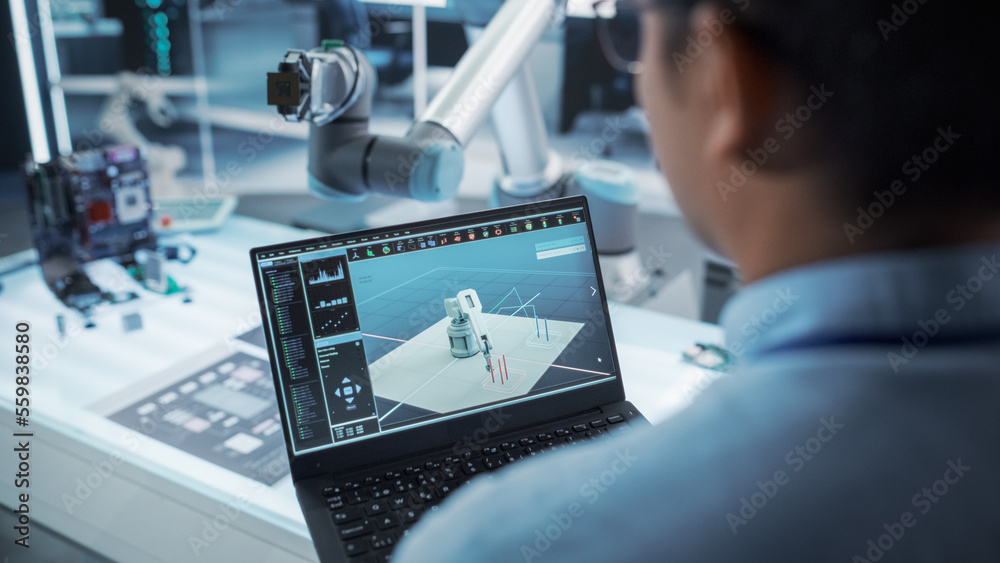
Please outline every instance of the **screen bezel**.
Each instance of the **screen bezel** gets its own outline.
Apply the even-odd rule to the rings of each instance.
[[[423,425],[360,441],[298,454],[294,453],[289,421],[285,420],[284,408],[280,409],[286,448],[294,481],[319,474],[347,472],[451,444],[465,449],[469,439],[481,444],[483,433],[495,434],[596,409],[600,405],[623,401],[625,397],[620,365],[610,320],[610,312],[596,248],[594,231],[588,203],[584,196],[570,197],[499,208],[436,219],[330,235],[253,248],[250,252],[258,304],[264,323],[268,317],[267,304],[261,294],[262,281],[257,255],[303,245],[332,243],[384,234],[388,232],[432,228],[443,221],[486,222],[490,219],[508,221],[559,210],[583,209],[603,311],[604,321],[615,370],[613,379],[515,404],[459,416],[433,424]],[[277,401],[281,402],[281,385],[278,361],[270,335],[265,333]],[[581,404],[591,407],[581,410]]]

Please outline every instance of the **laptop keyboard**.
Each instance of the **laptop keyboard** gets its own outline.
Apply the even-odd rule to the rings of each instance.
[[[579,443],[602,439],[630,429],[628,421],[622,413],[597,417],[571,425],[560,425],[528,435],[508,437],[456,455],[433,456],[419,464],[410,465],[338,482],[325,487],[323,491],[336,531],[352,563],[379,563],[391,561],[392,551],[396,544],[423,513],[436,510],[443,499],[477,475],[490,472],[515,462]]]

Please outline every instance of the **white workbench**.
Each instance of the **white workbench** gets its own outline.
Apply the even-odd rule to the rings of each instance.
[[[314,233],[236,216],[216,233],[189,237],[199,254],[189,265],[171,265],[171,275],[192,289],[193,303],[147,294],[136,302],[106,307],[90,330],[82,328],[82,319],[69,313],[44,286],[38,266],[5,275],[0,296],[0,373],[11,374],[0,382],[0,467],[14,469],[14,431],[31,431],[30,517],[113,560],[140,563],[149,561],[275,562],[316,561],[315,554],[288,478],[271,488],[130,430],[86,408],[187,358],[219,345],[232,345],[232,337],[256,326],[259,315],[248,252],[250,247],[309,237]],[[655,424],[687,405],[692,388],[707,381],[705,372],[679,362],[680,351],[694,342],[720,342],[719,327],[612,303],[612,319],[627,396]],[[31,323],[32,357],[30,427],[15,427],[13,367],[14,324],[20,320]],[[12,474],[0,477],[0,504],[16,507]],[[142,313],[143,329],[127,332],[122,328],[121,313],[134,310]],[[61,313],[67,317],[66,337],[59,336],[55,318]]]

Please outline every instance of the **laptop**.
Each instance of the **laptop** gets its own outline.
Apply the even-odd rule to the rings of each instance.
[[[321,562],[390,561],[393,549],[413,523],[469,481],[522,460],[631,431],[648,423],[625,398],[586,198],[572,197],[363,231],[334,235],[251,249],[251,260],[295,491]]]

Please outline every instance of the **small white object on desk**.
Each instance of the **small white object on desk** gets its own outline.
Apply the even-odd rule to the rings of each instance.
[[[220,228],[231,215],[235,209],[238,201],[237,197],[232,195],[226,195],[213,198],[154,198],[153,203],[154,218],[153,223],[153,230],[159,234],[167,234],[177,232],[214,230]]]

